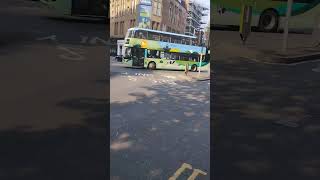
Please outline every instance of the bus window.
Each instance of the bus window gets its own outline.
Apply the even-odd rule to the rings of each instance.
[[[174,60],[180,60],[180,58],[181,54],[179,53],[171,53],[171,59]]]
[[[192,57],[192,61],[196,61],[194,62],[200,61],[200,56],[198,55],[193,54],[191,57]]]
[[[182,37],[176,36],[171,37],[174,39],[174,43],[181,44],[182,44]]]
[[[165,34],[161,34],[160,39],[160,41],[166,42],[170,42],[170,36]]]
[[[196,39],[192,39],[191,41],[191,45],[195,46],[196,44]]]
[[[146,39],[147,37],[147,32],[146,31],[138,30],[136,32],[135,30],[134,37],[137,38],[142,39]]]
[[[151,40],[160,41],[160,35],[154,32],[148,32],[148,39]]]
[[[181,44],[186,44],[186,42],[185,38],[182,38],[181,40]]]
[[[134,36],[134,30],[130,30],[129,33],[128,38],[133,38]]]
[[[165,58],[164,52],[160,52],[160,58],[163,59]]]
[[[171,53],[170,56],[170,60],[176,60],[177,59],[177,55],[175,53]]]
[[[186,54],[180,54],[180,60],[187,61],[189,60],[189,56]]]
[[[147,50],[147,57],[150,58],[160,58],[160,51],[154,50]]]
[[[176,37],[174,35],[170,35],[170,42],[172,43],[176,43]]]
[[[170,53],[168,52],[164,52],[164,58],[166,59],[170,59]]]
[[[185,38],[186,45],[190,45],[191,43],[190,44],[191,39],[189,38]]]
[[[139,35],[140,30],[136,30],[135,32],[134,30],[134,35],[133,36],[134,38],[138,38],[138,33]]]

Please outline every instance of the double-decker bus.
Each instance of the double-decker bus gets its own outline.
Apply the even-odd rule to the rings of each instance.
[[[100,18],[106,18],[108,14],[108,9],[106,8],[108,4],[106,0],[39,0],[43,3],[49,8],[53,10],[54,14],[58,16],[68,16],[79,17]]]
[[[206,70],[209,66],[209,56],[206,56],[207,48],[202,46],[199,46],[197,42],[197,37],[180,34],[173,33],[141,28],[130,28],[127,32],[124,46],[125,50],[125,54],[122,61],[129,66],[136,67],[142,67],[150,69],[160,69],[183,70],[188,66],[188,69],[192,71],[197,71],[200,66],[202,70]]]
[[[252,15],[253,13],[252,22],[252,27],[258,27],[260,31],[268,32],[272,32],[277,31],[283,29],[287,8],[287,0],[245,0],[241,1],[235,0],[211,0],[213,5],[213,9],[211,10],[213,18],[212,23],[212,27],[221,25],[228,26],[238,26],[240,21],[240,12],[241,6],[245,3],[252,6]],[[320,0],[293,0],[292,9],[292,15],[289,22],[289,29],[294,30],[311,30],[314,26],[314,22],[315,18],[320,12]]]

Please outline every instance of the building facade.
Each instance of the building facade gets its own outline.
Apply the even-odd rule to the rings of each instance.
[[[128,29],[136,26],[137,16],[136,18],[137,6],[140,1],[141,0],[110,0],[110,38],[119,39],[123,38],[124,37],[127,30]]]
[[[177,0],[162,0],[163,2],[163,6],[161,26],[161,30],[164,31],[176,33],[180,34],[184,34],[187,20],[187,10],[186,3],[185,1]]]
[[[159,30],[178,33],[184,34],[187,20],[187,6],[185,0],[152,0],[151,21],[151,29]],[[110,38],[115,39],[123,39],[126,33],[129,28],[138,26],[138,6],[141,0],[110,0]]]
[[[200,34],[196,31],[200,31],[201,26],[206,23],[202,21],[203,16],[208,16],[208,12],[209,8],[203,6],[198,3],[194,0],[186,0],[187,9],[188,13],[187,18],[187,23],[185,33],[187,35],[193,35]]]

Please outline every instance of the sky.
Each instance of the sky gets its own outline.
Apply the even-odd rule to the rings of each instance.
[[[208,15],[208,16],[203,17],[203,20],[202,21],[207,23],[208,24],[210,21],[210,0],[193,0],[193,1],[198,3],[204,6],[209,8]],[[208,25],[203,25],[202,27],[206,27]]]

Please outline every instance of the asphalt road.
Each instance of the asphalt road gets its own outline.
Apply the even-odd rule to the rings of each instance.
[[[108,90],[106,78],[106,45],[104,41],[106,34],[106,25],[102,23],[97,23],[50,18],[51,12],[40,6],[37,2],[21,0],[0,1],[0,73],[1,91],[0,95],[1,109],[0,117],[1,121],[0,132],[1,151],[0,149],[0,179],[101,179],[106,180],[107,155],[106,128],[107,122],[102,120],[107,116],[107,96]]]
[[[110,158],[110,172],[112,180],[139,179],[161,179],[166,180],[170,178],[185,179],[192,177],[198,180],[210,180],[210,151],[209,147],[210,135],[210,82],[192,80],[186,77],[183,71],[173,71],[137,69],[127,68],[118,63],[111,63],[110,91],[110,101],[111,105],[110,118],[110,141],[111,145]]]
[[[213,148],[210,154],[213,158],[214,176],[215,180],[233,180],[244,179],[248,180],[293,179],[297,180],[306,179],[320,179],[320,150],[319,139],[320,135],[319,110],[320,94],[319,73],[320,61],[291,65],[277,65],[265,64],[237,58],[216,58],[214,66],[215,76],[213,86],[211,90],[213,105],[211,109],[211,130],[213,138]]]

